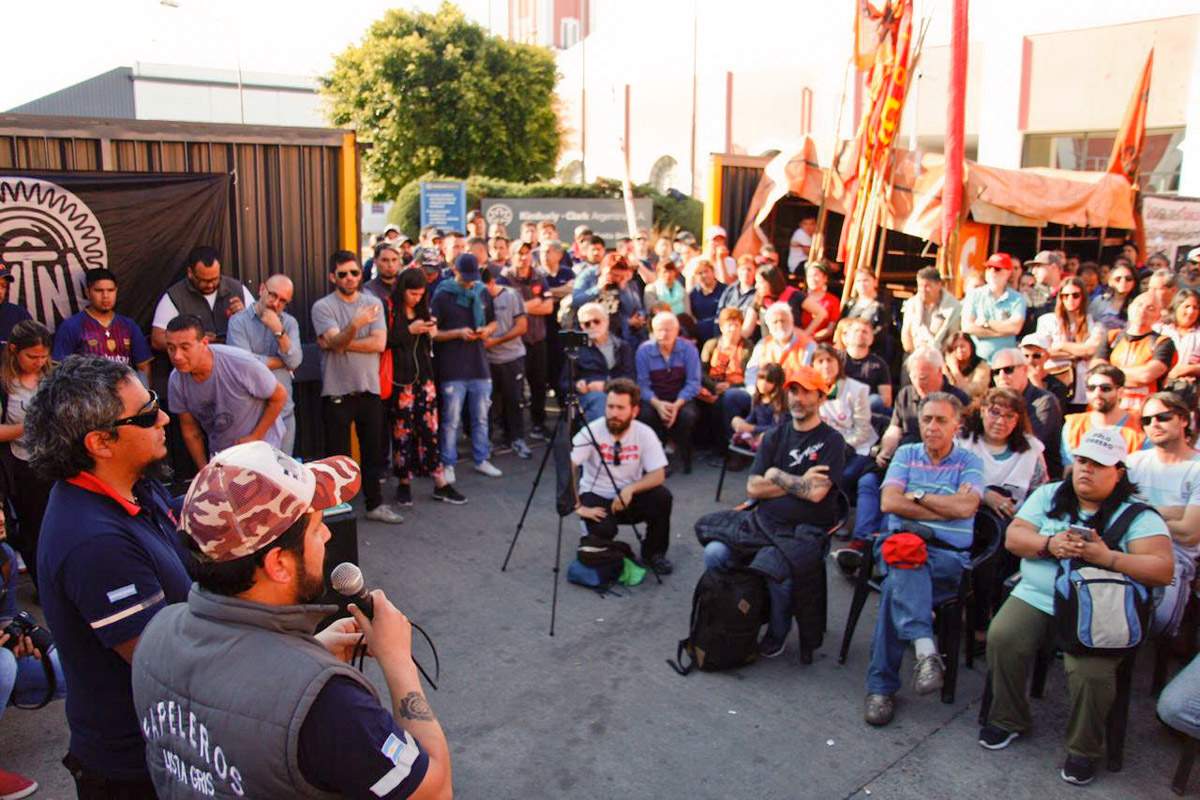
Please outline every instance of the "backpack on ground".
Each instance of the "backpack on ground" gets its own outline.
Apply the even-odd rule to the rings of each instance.
[[[707,671],[725,670],[753,663],[757,658],[759,628],[767,620],[768,598],[764,578],[757,573],[746,570],[733,570],[709,567],[701,576],[694,591],[688,638],[679,642],[675,661],[666,661],[679,675],[686,675],[697,668]],[[684,667],[685,654],[690,663]]]
[[[1054,583],[1055,619],[1064,652],[1076,655],[1124,656],[1136,650],[1147,636],[1152,605],[1150,592],[1145,586],[1122,573],[1098,567],[1080,559],[1060,559]],[[1143,512],[1157,513],[1148,505],[1133,502],[1103,533],[1102,540],[1114,551],[1136,517]]]

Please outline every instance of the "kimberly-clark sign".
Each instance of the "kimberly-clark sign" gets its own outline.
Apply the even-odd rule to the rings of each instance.
[[[521,224],[527,222],[535,224],[543,219],[555,222],[562,241],[569,242],[576,226],[585,225],[606,241],[610,249],[618,238],[630,235],[623,199],[536,199],[498,198],[481,200],[481,209],[489,225],[499,223],[505,226],[511,239],[519,236]],[[652,200],[648,199],[635,199],[634,204],[636,219],[635,228],[651,229],[653,218]]]

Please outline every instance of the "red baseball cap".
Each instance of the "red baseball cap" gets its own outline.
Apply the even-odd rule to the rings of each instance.
[[[1014,270],[1017,265],[1011,255],[1003,252],[998,252],[991,255],[985,263],[985,269],[997,269]]]

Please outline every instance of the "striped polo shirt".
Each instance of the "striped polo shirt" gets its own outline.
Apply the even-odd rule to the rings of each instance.
[[[892,459],[881,487],[895,486],[904,492],[924,490],[926,494],[954,495],[965,483],[982,498],[985,488],[980,457],[956,444],[941,462],[933,464],[923,443],[901,445]],[[933,529],[937,538],[952,547],[962,549],[970,547],[973,541],[974,518],[943,521],[913,520]],[[896,515],[888,515],[888,529],[894,531],[904,530],[906,520]]]

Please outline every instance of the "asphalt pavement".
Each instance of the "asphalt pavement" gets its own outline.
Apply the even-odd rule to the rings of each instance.
[[[1071,787],[1059,778],[1066,725],[1066,680],[1060,665],[1053,666],[1044,699],[1032,701],[1036,730],[1001,752],[984,751],[976,742],[979,703],[986,667],[981,658],[973,670],[960,669],[956,705],[912,694],[910,680],[898,696],[896,720],[887,728],[873,729],[862,721],[865,673],[875,612],[872,602],[862,616],[846,665],[835,661],[852,589],[831,567],[829,577],[829,630],[812,666],[801,666],[794,632],[783,656],[733,671],[679,676],[665,663],[687,632],[692,590],[704,567],[692,524],[712,509],[718,470],[698,464],[693,475],[675,474],[667,482],[675,497],[670,555],[677,569],[659,585],[651,577],[620,595],[603,596],[560,582],[554,637],[549,635],[556,541],[552,469],[547,471],[506,572],[500,570],[543,450],[536,448],[531,462],[508,455],[495,459],[505,476],[487,479],[460,462],[457,478],[469,504],[457,508],[432,502],[430,481],[415,483],[416,504],[402,526],[359,520],[360,560],[366,577],[434,637],[441,659],[441,689],[427,693],[450,741],[456,795],[461,798],[1029,798],[1033,797],[1166,798],[1178,754],[1174,739],[1157,723],[1149,690],[1150,653],[1139,659],[1122,772],[1110,773],[1102,767],[1089,788]],[[16,770],[42,783],[36,798],[73,798],[73,786],[60,762],[69,742],[63,703],[36,711],[8,710],[0,724],[0,768]],[[746,472],[729,474],[721,508],[740,501]],[[563,528],[563,577],[580,527],[572,516]],[[372,662],[367,673],[386,697],[383,677]],[[21,603],[28,608],[29,586],[21,586]],[[433,659],[418,646],[417,655],[427,666]],[[1200,770],[1192,793],[1200,793]]]

